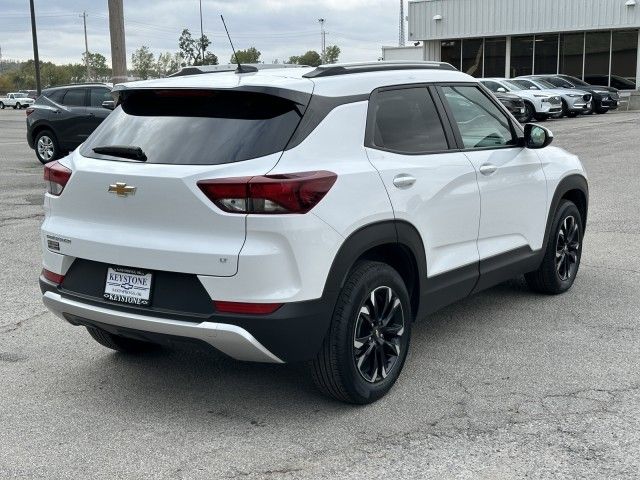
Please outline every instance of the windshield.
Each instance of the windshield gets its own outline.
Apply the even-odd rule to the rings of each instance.
[[[548,82],[556,87],[568,88],[572,88],[575,86],[574,85],[567,81],[559,77],[550,77],[546,79]]]
[[[514,80],[511,82],[517,85],[518,85],[523,89],[539,90],[539,87],[537,86],[533,83],[527,80]]]
[[[557,87],[553,85],[553,84],[545,80],[541,79],[536,79],[536,83],[543,88],[554,89]]]
[[[523,87],[512,81],[506,81],[506,80],[502,82],[508,89],[517,91],[526,89],[528,88]]]
[[[269,155],[283,150],[297,127],[301,117],[297,104],[281,97],[261,93],[227,90],[143,90],[126,93],[122,102],[93,133],[81,147],[80,152],[83,156],[114,161],[119,156],[107,154],[115,147],[122,147],[140,149],[145,155],[148,163],[195,165],[211,165],[237,162]],[[97,154],[94,148],[103,152]]]
[[[575,86],[586,86],[588,87],[591,86],[587,83],[575,77],[569,76],[562,77],[567,80]]]

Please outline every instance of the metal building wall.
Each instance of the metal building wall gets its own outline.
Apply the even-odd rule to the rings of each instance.
[[[513,35],[533,33],[560,32],[640,27],[640,0],[636,6],[625,6],[626,0],[423,0],[409,2],[409,37],[410,41]],[[443,20],[432,20],[435,15],[441,15]]]

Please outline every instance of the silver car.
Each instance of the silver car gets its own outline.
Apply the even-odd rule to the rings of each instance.
[[[592,94],[588,92],[580,90],[572,90],[562,89],[557,87],[543,79],[526,77],[518,77],[511,80],[524,88],[532,90],[541,90],[550,91],[562,98],[562,116],[574,117],[580,114],[589,113],[593,110],[592,101]]]

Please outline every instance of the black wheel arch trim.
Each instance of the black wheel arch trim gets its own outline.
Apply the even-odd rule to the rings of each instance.
[[[582,219],[583,231],[583,236],[586,229],[589,204],[589,194],[588,181],[583,175],[577,174],[570,174],[562,179],[557,186],[551,201],[547,217],[544,240],[542,250],[544,253],[548,244],[550,231],[552,227],[554,216],[562,199],[566,197],[570,192],[575,191],[581,192],[584,198],[584,205],[577,205],[578,209],[583,217]]]

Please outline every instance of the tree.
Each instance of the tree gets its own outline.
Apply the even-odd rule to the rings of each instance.
[[[93,75],[99,79],[108,78],[111,76],[111,69],[107,65],[105,56],[99,53],[88,52],[89,63],[89,67]],[[86,65],[86,59],[87,53],[82,53],[82,63]]]
[[[183,59],[182,60],[181,54],[177,52],[173,54],[169,52],[159,54],[156,63],[155,68],[157,75],[161,77],[165,77],[174,73],[179,70]]]
[[[153,54],[147,46],[143,45],[132,54],[132,65],[135,72],[140,78],[145,80],[154,75],[154,71],[155,59]]]
[[[255,63],[259,63],[261,54],[255,47],[251,47],[245,50],[237,50],[236,55],[232,55],[229,63],[234,64],[238,63],[238,60],[242,64]]]
[[[214,65],[218,63],[217,56],[211,52],[207,52],[207,48],[211,45],[211,42],[205,34],[198,39],[194,39],[188,29],[184,29],[179,38],[178,44],[183,62],[182,66],[195,65]]]
[[[204,60],[194,64],[197,65],[217,65],[218,63],[218,57],[212,52],[206,52]]]
[[[311,50],[300,56],[291,56],[288,63],[293,64],[305,65],[317,67],[322,63],[321,57],[319,53],[315,51]]]
[[[341,52],[341,49],[336,45],[331,45],[326,47],[325,52],[324,59],[324,63],[331,64],[336,63]]]

